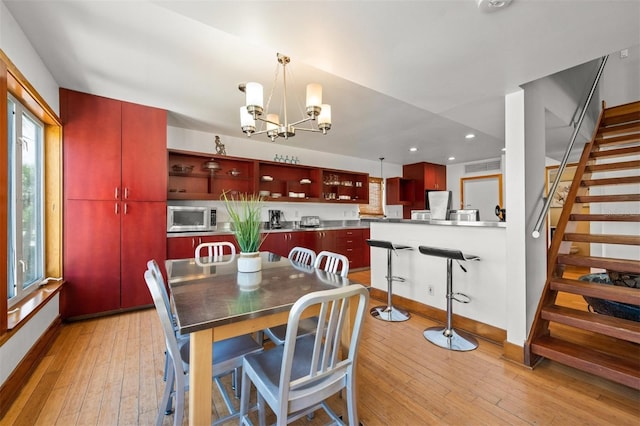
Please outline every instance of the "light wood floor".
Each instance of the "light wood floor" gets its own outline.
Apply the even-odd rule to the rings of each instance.
[[[533,371],[501,359],[502,347],[483,341],[473,352],[452,352],[434,346],[422,338],[422,330],[437,323],[414,315],[408,322],[389,324],[367,316],[361,344],[358,375],[359,391],[358,405],[361,421],[365,426],[386,425],[426,425],[435,424],[468,425],[531,424],[554,425],[585,424],[638,425],[640,417],[640,392],[545,360]],[[153,425],[164,384],[161,377],[164,363],[162,334],[154,309],[67,324],[1,423],[5,425]],[[312,421],[301,419],[297,424],[326,424],[327,417],[319,413]],[[353,274],[354,279],[369,282],[368,271]],[[221,401],[214,389],[215,409],[221,409]],[[331,405],[341,408],[342,400],[334,397]],[[166,415],[164,424],[171,424],[174,417]]]

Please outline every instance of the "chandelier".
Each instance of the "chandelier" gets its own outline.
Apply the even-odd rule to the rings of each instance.
[[[239,89],[246,94],[246,105],[240,108],[241,129],[249,137],[254,134],[265,134],[273,141],[279,137],[286,139],[295,136],[296,130],[312,132],[321,132],[326,135],[331,126],[331,105],[322,104],[322,85],[313,83],[306,86],[306,117],[292,123],[288,122],[287,107],[287,72],[286,67],[290,61],[290,57],[277,53],[278,64],[273,86],[265,108],[263,102],[263,88],[261,84],[253,82],[239,85]],[[284,119],[283,121],[278,114],[268,112],[275,87],[277,82],[280,66],[282,67],[282,74],[283,100],[281,109]],[[266,126],[265,130],[256,131],[256,120],[263,122]],[[308,122],[310,127],[297,127],[301,124]],[[312,126],[317,117],[317,127]]]

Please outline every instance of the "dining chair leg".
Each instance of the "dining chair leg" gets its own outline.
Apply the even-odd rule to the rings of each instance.
[[[260,392],[257,392],[257,400],[259,416],[259,425],[262,426],[266,426],[266,408],[264,399]],[[285,422],[280,424],[286,424],[286,412],[284,418]]]
[[[242,377],[241,394],[239,414],[240,425],[250,424],[247,420],[249,410],[249,406],[250,390],[251,388],[249,379],[246,373],[242,373]]]
[[[357,406],[355,392],[355,384],[352,380],[348,380],[346,388],[346,401],[348,417],[348,425],[358,426],[357,418]]]
[[[168,415],[173,412],[171,395],[174,387],[175,381],[175,371],[171,365],[167,372],[167,377],[163,394],[160,406],[159,414],[160,420],[159,424],[162,424],[162,420],[163,414]]]

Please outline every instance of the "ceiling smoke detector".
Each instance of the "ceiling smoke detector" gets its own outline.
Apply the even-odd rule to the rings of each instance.
[[[484,12],[492,12],[507,7],[513,0],[476,0],[479,9]]]

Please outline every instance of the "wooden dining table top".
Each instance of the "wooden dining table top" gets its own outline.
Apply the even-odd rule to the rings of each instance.
[[[206,258],[194,259],[166,260],[166,266],[169,285],[179,331],[184,334],[281,312],[288,311],[297,300],[308,293],[353,284],[349,279],[336,274],[296,263],[288,259],[269,252],[261,252],[262,264],[262,271],[251,273],[237,272],[237,256],[225,256],[221,262],[214,263],[206,262]]]

